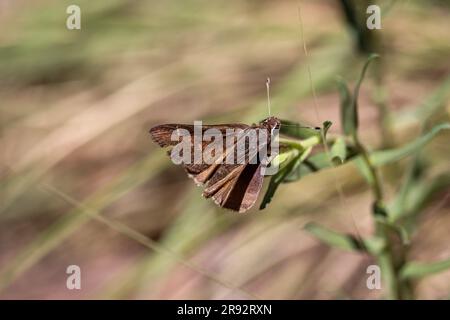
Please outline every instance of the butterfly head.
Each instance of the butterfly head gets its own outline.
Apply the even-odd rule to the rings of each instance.
[[[268,129],[269,129],[270,132],[273,132],[274,129],[279,129],[281,124],[280,120],[278,118],[271,116],[262,121],[261,122],[262,125]]]

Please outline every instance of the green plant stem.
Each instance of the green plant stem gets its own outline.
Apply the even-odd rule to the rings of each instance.
[[[386,222],[376,221],[376,232],[386,240],[387,249],[377,258],[381,266],[386,271],[384,275],[386,279],[385,281],[388,286],[389,294],[389,298],[394,299],[411,299],[413,296],[411,283],[409,279],[402,279],[400,272],[406,262],[406,254],[407,246],[402,239],[402,234],[400,234],[400,229]],[[395,142],[390,121],[390,116],[385,91],[383,84],[384,80],[384,60],[381,56],[378,60],[374,70],[375,91],[375,102],[378,108],[379,125],[381,132],[382,144],[382,148],[392,148]],[[382,187],[376,169],[372,166],[368,158],[368,153],[364,151],[363,157],[373,177],[373,184],[372,188],[377,202],[376,205],[384,209]],[[398,164],[393,164],[385,169],[391,172],[398,172]]]
[[[320,144],[322,140],[320,136],[312,136],[312,137],[302,140],[294,140],[290,139],[280,138],[279,142],[292,147],[298,150],[303,151],[311,147],[313,147]]]
[[[362,159],[369,171],[371,181],[370,186],[374,195],[375,201],[374,209],[373,211],[375,218],[376,235],[384,239],[386,245],[385,249],[376,255],[376,257],[382,271],[384,283],[387,287],[387,297],[390,299],[401,299],[405,296],[402,293],[402,288],[398,272],[399,268],[396,266],[395,259],[397,252],[394,252],[394,245],[392,236],[392,229],[387,224],[383,217],[379,217],[377,212],[379,209],[384,210],[383,195],[382,184],[375,166],[371,163],[369,155],[366,149],[359,139],[356,133],[353,136],[354,143],[356,148],[361,155]],[[403,256],[403,244],[401,250],[401,256]]]
[[[401,277],[401,271],[406,262],[406,245],[400,240],[401,236],[397,228],[391,224],[385,215],[386,211],[384,203],[384,196],[382,184],[378,171],[372,163],[368,152],[364,145],[360,141],[356,131],[351,136],[355,149],[361,156],[363,162],[368,170],[370,185],[374,198],[373,212],[375,219],[376,236],[383,239],[385,245],[384,249],[376,253],[372,253],[377,260],[382,272],[384,284],[386,286],[388,299],[408,299],[412,298],[412,287],[410,281]],[[313,136],[303,140],[280,139],[280,143],[285,144],[301,152],[322,143],[323,136]]]
[[[386,243],[385,249],[378,254],[377,259],[383,274],[384,282],[387,286],[388,290],[388,299],[399,299],[399,292],[397,284],[395,271],[392,252],[392,245],[391,245],[386,227],[379,219],[375,219],[376,229],[376,235],[384,239]],[[375,206],[379,208],[383,207],[383,193],[381,183],[376,170],[371,162],[367,151],[363,144],[360,141],[356,133],[353,136],[354,143],[356,148],[360,154],[369,172],[371,181],[370,186],[374,195],[375,201]]]
[[[382,207],[383,205],[383,195],[382,186],[377,171],[371,162],[370,157],[368,152],[364,146],[360,141],[356,133],[353,136],[353,141],[356,149],[361,156],[362,159],[369,171],[371,183],[371,187],[374,194],[375,200],[377,206]]]

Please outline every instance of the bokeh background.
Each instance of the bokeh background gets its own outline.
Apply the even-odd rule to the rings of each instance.
[[[450,7],[448,1],[378,1],[382,9],[382,30],[362,31],[352,27],[339,0],[302,0],[299,20],[299,1],[228,0],[132,1],[0,0],[0,179],[0,298],[5,299],[110,299],[230,299],[362,299],[383,297],[383,290],[369,290],[366,286],[366,267],[376,262],[364,254],[340,251],[318,242],[302,228],[311,220],[344,233],[371,235],[374,223],[370,212],[371,194],[353,163],[310,175],[294,183],[282,185],[266,210],[237,214],[219,208],[201,197],[201,190],[149,139],[148,128],[165,122],[255,123],[267,116],[265,82],[271,76],[272,115],[316,126],[329,119],[333,122],[331,133],[340,133],[337,76],[354,84],[368,51],[380,52],[383,66],[365,80],[360,94],[360,124],[363,141],[373,149],[391,147],[410,141],[434,123],[448,121],[450,112]],[[410,259],[426,262],[450,257],[450,182],[448,176],[429,192],[416,195],[424,197],[411,242]],[[449,169],[449,133],[438,135],[423,152],[429,167],[423,183]],[[450,298],[450,270],[415,282],[416,298],[445,299]],[[397,191],[408,163],[403,161],[382,170],[388,197]],[[74,264],[81,267],[82,290],[66,289],[66,266]],[[66,30],[66,8],[73,3],[81,7],[81,30]],[[355,9],[362,17],[369,2],[354,1]],[[314,102],[311,83],[318,98]]]

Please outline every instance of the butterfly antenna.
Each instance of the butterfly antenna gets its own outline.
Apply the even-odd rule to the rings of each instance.
[[[271,115],[271,109],[270,92],[270,78],[268,77],[266,81],[267,100],[268,109],[268,113],[270,117]]]
[[[322,128],[318,127],[308,126],[303,126],[299,124],[289,124],[281,123],[282,128],[283,127],[287,127],[304,128],[316,130],[320,130]]]

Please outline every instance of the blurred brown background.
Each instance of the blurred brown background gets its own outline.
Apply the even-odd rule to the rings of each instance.
[[[244,215],[228,212],[201,198],[201,192],[149,137],[147,129],[158,123],[202,120],[206,123],[240,122],[253,123],[267,117],[265,79],[271,77],[273,115],[315,126],[326,120],[334,121],[330,133],[339,133],[339,96],[334,81],[339,76],[354,84],[365,58],[343,13],[341,1],[305,0],[300,3],[304,38],[310,56],[304,54],[298,1],[219,0],[141,1],[108,0],[96,1],[0,1],[0,156],[1,200],[0,223],[0,299],[98,298],[157,299],[237,298],[296,299],[361,299],[382,297],[383,291],[366,288],[366,267],[375,262],[363,254],[345,252],[320,243],[302,229],[306,222],[315,221],[338,231],[364,235],[372,234],[371,194],[352,163],[305,177],[296,183],[282,185],[265,211],[254,209]],[[430,123],[448,120],[450,113],[450,7],[446,1],[397,1],[378,1],[382,9],[382,29],[371,32],[367,39],[382,56],[384,65],[381,86],[370,77],[363,85],[360,98],[361,135],[370,148],[399,145],[416,137]],[[448,182],[432,193],[420,213],[409,254],[414,260],[433,261],[449,257],[450,189]],[[450,270],[415,282],[416,298],[448,299],[450,294]],[[431,173],[448,169],[450,149],[448,133],[435,138],[426,150]],[[388,196],[397,190],[406,166],[402,161],[394,168],[383,169]],[[81,266],[82,290],[66,289],[66,267],[72,264]],[[66,8],[73,3],[81,7],[81,30],[66,30]],[[418,108],[429,103],[443,106],[425,125]],[[380,104],[388,114],[390,138],[383,138]],[[311,88],[308,66],[317,96],[317,114]]]

